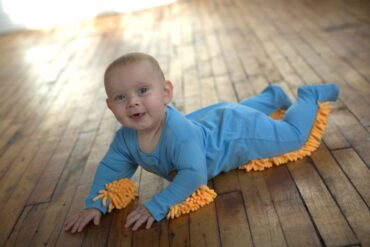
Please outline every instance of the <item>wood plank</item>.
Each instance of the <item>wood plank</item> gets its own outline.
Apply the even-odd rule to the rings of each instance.
[[[367,122],[369,122],[367,118],[368,114],[368,110],[361,101],[365,100],[360,97],[354,97],[356,93],[352,92],[350,93],[346,91],[351,90],[344,80],[340,77],[333,73],[328,69],[323,70],[321,69],[325,67],[329,67],[327,63],[323,63],[322,58],[317,58],[315,53],[315,55],[311,54],[310,56],[304,55],[308,58],[312,58],[316,57],[316,62],[311,64],[316,66],[313,68],[322,70],[319,74],[324,77],[326,81],[334,81],[338,83],[341,87],[342,91],[342,97],[346,104],[348,104],[351,110],[353,110],[359,117],[364,125],[368,126]],[[286,25],[289,24],[294,24],[297,22],[291,21],[283,27],[296,27],[293,25]],[[275,14],[276,11],[271,11],[265,14],[268,16],[272,14]],[[307,49],[297,48],[298,52],[307,51]],[[311,43],[319,41],[316,39],[313,40],[311,39],[307,42]],[[274,26],[277,22],[272,22]],[[295,28],[299,31],[299,26]],[[319,65],[318,63],[319,62],[323,65]],[[302,33],[306,34],[307,32]],[[351,97],[351,99],[348,98]]]
[[[245,80],[238,82],[234,83],[235,89],[235,90],[237,93],[237,95],[236,96],[238,101],[240,101],[247,98],[251,97],[255,95],[253,90],[249,85],[250,81],[246,79]]]
[[[31,141],[27,143],[22,152],[18,153],[18,157],[10,164],[11,168],[10,168],[5,172],[0,181],[0,203],[3,204],[6,202],[7,198],[9,198],[15,188],[15,186],[19,181],[19,177],[23,177],[22,176],[31,162],[34,158],[36,154],[38,149],[42,146],[39,140],[34,140],[36,141]]]
[[[16,126],[11,126],[8,130],[4,135],[0,141],[0,164],[1,162],[0,171],[0,178],[2,178],[9,168],[10,164],[15,160],[19,153],[21,153],[28,140],[26,138],[22,138],[22,134],[19,130],[21,127],[21,125],[14,125]]]
[[[332,116],[330,116],[328,120],[328,123],[323,136],[323,140],[330,150],[336,149],[346,148],[350,147],[350,144],[341,132],[340,129],[335,122]]]
[[[220,238],[219,235],[217,218],[215,201],[206,206],[196,211],[189,214],[189,220],[190,246],[197,246],[201,247],[206,246],[221,246]],[[212,184],[212,180],[208,182],[208,188],[214,189]]]
[[[352,146],[358,153],[367,166],[370,167],[370,152],[367,151],[370,150],[370,134],[359,122],[356,115],[355,117],[348,109],[344,108],[340,108],[340,109],[333,111],[332,117],[335,122],[345,137],[351,144]]]
[[[133,237],[133,233],[131,229],[130,228],[126,228],[124,227],[126,222],[125,222],[128,214],[135,208],[137,204],[137,199],[136,202],[133,202],[128,205],[127,208],[120,210],[115,210],[112,214],[112,224],[111,224],[108,238],[107,242],[107,246],[113,246],[111,247],[117,246],[128,247],[132,246]]]
[[[213,180],[214,182],[214,188],[217,194],[221,194],[231,192],[240,191],[240,186],[236,170],[234,170],[226,173],[222,173],[214,178]]]
[[[67,213],[65,209],[66,207],[70,207],[72,200],[77,188],[79,178],[85,164],[96,133],[90,132],[88,133],[80,134],[72,151],[71,156],[67,163],[59,180],[51,201],[41,221],[39,228],[39,234],[35,236],[30,244],[33,245],[49,245],[54,246],[58,238],[61,231],[63,231],[63,225],[65,217]]]
[[[267,170],[263,174],[281,225],[286,241],[288,245],[297,246],[305,245],[308,246],[321,246],[320,238],[317,233],[308,213],[305,208],[305,206],[293,181],[288,172],[287,166],[281,166],[283,167],[278,167]]]
[[[65,222],[67,218],[81,211],[84,205],[84,199],[89,190],[89,187],[85,185],[81,185],[83,186],[78,186],[78,187],[75,194],[73,198],[70,206],[67,210],[67,212],[66,216],[63,220],[63,224]],[[58,246],[63,247],[67,242],[69,246],[81,246],[85,237],[86,237],[87,230],[85,230],[79,233],[75,233],[73,234],[69,232],[65,232],[62,228],[55,244],[55,246]],[[92,223],[91,223],[86,227],[91,227]]]
[[[221,246],[218,231],[217,219],[216,214],[216,208],[215,203],[212,203],[194,212],[189,215],[190,219],[190,224],[189,228],[190,236],[190,246],[209,247],[217,246]]]
[[[29,204],[35,203],[44,202],[49,200],[59,178],[67,159],[68,159],[74,142],[76,141],[77,135],[76,133],[83,124],[91,109],[94,105],[88,104],[93,101],[91,99],[84,104],[82,108],[74,108],[71,113],[73,115],[69,119],[66,125],[61,128],[63,135],[61,140],[58,145],[57,150],[51,159],[47,167],[43,172],[42,176],[33,193],[29,199]],[[58,121],[59,117],[53,120]]]
[[[45,212],[48,205],[47,203],[35,205],[25,207],[14,229],[9,237],[6,242],[4,246],[8,247],[13,246],[28,246],[33,237],[38,234],[37,226],[38,226],[42,218],[42,216]]]
[[[248,217],[249,224],[253,240],[254,246],[286,246],[287,244],[285,240],[282,228],[270,194],[266,182],[264,181],[263,174],[258,172],[253,172],[247,173],[244,171],[237,171],[238,176],[246,210]]]
[[[160,239],[159,246],[162,247],[168,247],[170,246],[169,237],[169,221],[167,220],[165,220],[160,222]]]
[[[238,31],[234,31],[228,30],[226,28],[225,33],[219,32],[218,37],[220,44],[221,48],[223,51],[223,55],[230,79],[231,82],[236,82],[241,80],[245,78],[246,74],[241,63],[237,53],[233,44],[233,42],[239,43],[238,40],[241,40],[241,35]]]
[[[114,137],[116,130],[116,123],[117,123],[116,119],[110,116],[110,112],[106,109],[103,119],[101,120],[101,124],[97,132],[96,140],[95,140],[90,153],[80,180],[80,185],[87,184],[91,184],[97,168],[100,162],[104,156],[108,149]]]
[[[199,84],[197,76],[194,70],[190,70],[192,71],[189,71],[183,75],[184,91],[185,106],[184,110],[186,114],[191,112],[197,110],[202,107],[202,104],[200,95]]]
[[[171,58],[171,62],[169,66],[169,76],[167,79],[171,81],[173,85],[174,89],[173,96],[173,102],[172,102],[176,107],[178,109],[183,112],[185,103],[184,100],[184,94],[183,90],[181,90],[183,83],[182,76],[182,72],[181,68],[180,59],[172,55]]]
[[[97,247],[102,246],[106,246],[109,233],[110,227],[112,223],[113,214],[107,214],[102,217],[100,224],[97,226],[90,224],[90,225],[86,230],[86,236],[81,246],[85,246],[88,247],[92,246]]]
[[[250,49],[252,54],[255,58],[259,67],[257,71],[258,75],[260,70],[265,77],[266,77],[269,82],[273,83],[281,81],[284,77],[276,66],[276,63],[274,63],[267,51],[263,41],[266,37],[268,30],[262,28],[261,23],[256,22],[255,18],[250,18],[246,13],[250,12],[249,7],[252,7],[252,5],[247,7],[246,9],[246,5],[239,1],[236,1],[236,5],[234,9],[232,9],[232,15],[238,17],[238,26],[239,30],[243,33],[246,45],[242,50]],[[244,68],[247,74],[255,74],[248,71],[249,69],[244,64]],[[260,28],[257,30],[255,29],[256,25]]]
[[[215,80],[215,88],[217,91],[218,98],[218,102],[235,102],[237,101],[236,96],[236,92],[234,88],[234,85],[233,80],[234,82],[236,81],[235,78],[232,80],[230,80],[229,76],[216,76],[214,82]],[[246,76],[244,76],[240,78],[244,78]]]
[[[133,233],[133,246],[143,247],[150,246],[157,246],[159,245],[160,237],[160,227],[157,223],[149,229],[148,230],[144,228],[139,229]]]
[[[333,197],[339,206],[343,214],[358,238],[363,245],[368,245],[370,238],[368,233],[370,232],[370,225],[367,223],[370,222],[370,213],[368,208],[363,200],[363,197],[357,192],[355,187],[353,187],[354,180],[350,177],[348,178],[337,163],[324,144],[318,150],[313,153],[312,158],[320,174]],[[334,155],[338,154],[337,160],[351,160],[353,149],[346,149],[344,150],[333,151]],[[369,180],[369,171],[363,163],[351,162],[350,164],[355,167],[359,165],[366,169],[365,174],[359,174],[365,178],[367,174],[367,179],[362,181],[366,184]],[[369,190],[369,184],[364,189]],[[357,155],[357,161],[360,160]]]
[[[347,77],[346,74],[347,81],[344,81],[343,76],[338,76],[326,70],[321,75],[326,78],[326,81],[334,81],[341,85],[342,93],[342,98],[349,107],[349,108],[355,112],[364,124],[367,127],[369,122],[367,118],[368,114],[368,109],[362,107],[361,101],[364,100],[366,101],[368,97],[363,98],[359,97],[356,98],[353,96],[357,93],[361,95],[362,92],[351,92],[353,95],[351,95],[346,91],[353,90],[353,85],[355,86],[360,83],[359,88],[364,83]],[[335,57],[335,54],[330,50],[331,46],[324,43],[329,39],[326,37],[321,39],[316,36],[312,35],[312,30],[316,30],[315,27],[304,33],[303,38],[317,51],[319,55],[322,54],[324,55],[319,58],[326,64],[323,66],[328,66],[332,70],[338,71],[338,73],[341,73],[341,70],[337,68],[333,68],[333,63],[341,63],[340,58]],[[313,19],[309,19],[305,24],[313,25],[311,20],[320,20],[323,18],[315,18]],[[369,87],[365,82],[364,89],[364,93],[368,92]],[[297,16],[297,9],[291,11],[291,13],[295,13]],[[298,10],[305,10],[308,8],[300,8]],[[338,42],[334,39],[329,42]],[[296,28],[297,32],[299,29],[297,26]],[[357,100],[357,103],[352,102]],[[293,19],[297,19],[294,16]],[[296,27],[293,24],[292,27]],[[317,62],[315,66],[318,66]],[[324,51],[321,49],[325,49]],[[351,99],[348,98],[351,97]]]
[[[178,246],[182,246],[187,247],[185,246],[190,246],[190,242],[189,221],[189,215],[184,215],[180,217],[169,221],[168,234],[169,242],[169,246],[174,247]]]
[[[0,213],[0,217],[4,219],[4,221],[0,228],[1,230],[1,239],[3,239],[9,234],[11,230],[13,225],[17,222],[19,216],[22,212],[29,196],[38,180],[40,175],[39,175],[46,165],[55,147],[56,142],[54,140],[50,141],[45,141],[40,147],[32,161],[28,165],[23,174],[19,174],[17,179],[18,185],[8,189],[7,188],[8,194],[2,203],[2,207],[3,209]],[[6,192],[1,193],[6,195]],[[6,189],[6,188],[8,185],[3,188]],[[32,207],[30,210],[33,211]]]
[[[331,196],[325,185],[308,159],[304,159],[287,165],[303,199],[312,218],[324,242],[328,246],[339,246],[350,245],[359,243],[357,239],[340,210]]]
[[[232,192],[220,195],[216,199],[217,218],[218,218],[220,237],[222,246],[253,246],[253,244],[248,223],[248,219],[246,215],[242,195],[238,192]]]
[[[214,104],[219,102],[218,99],[218,93],[216,87],[215,89],[215,84],[216,82],[213,77],[204,77],[199,79],[200,87],[200,94],[201,102],[202,106],[206,106]]]
[[[56,185],[61,172],[62,172],[64,166],[67,161],[75,143],[78,137],[76,134],[66,134],[58,144],[54,153],[40,177],[39,181],[35,187],[31,195],[28,200],[27,205],[30,205],[49,201]]]
[[[11,127],[12,125],[12,121],[9,119],[5,119],[5,118],[0,120],[0,137],[4,137],[2,136],[7,133],[7,129]],[[0,144],[0,150],[2,146]]]
[[[321,6],[325,6],[325,11],[331,13],[329,14],[327,13],[323,14],[322,9],[318,8],[311,4],[305,5],[301,9],[305,11],[304,15],[314,19],[310,23],[315,24],[320,28],[315,29],[322,29],[327,32],[322,32],[322,34],[330,34],[334,33],[334,35],[326,35],[340,38],[338,37],[344,36],[351,37],[352,43],[357,48],[364,48],[364,50],[369,49],[369,44],[356,32],[351,32],[351,29],[355,28],[358,29],[361,27],[357,20],[347,15],[340,11],[335,11],[335,15],[333,12],[333,7],[328,5],[329,4],[325,3]],[[350,32],[346,33],[347,28]],[[341,34],[343,31],[345,35]],[[322,18],[316,18],[320,16]],[[340,33],[336,35],[335,33]],[[342,38],[338,40],[343,40]],[[348,43],[347,48],[348,50]]]
[[[359,192],[361,196],[366,203],[369,208],[370,206],[370,181],[369,176],[370,178],[370,173],[369,169],[356,152],[351,148],[341,150],[333,151],[333,154],[338,162],[338,163],[349,178],[358,192]]]

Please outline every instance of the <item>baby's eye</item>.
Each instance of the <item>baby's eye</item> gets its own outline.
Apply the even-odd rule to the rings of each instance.
[[[143,94],[144,94],[150,89],[146,87],[143,87],[138,90],[138,91],[140,95]]]
[[[124,101],[126,98],[126,96],[122,95],[118,95],[113,99],[116,101]]]

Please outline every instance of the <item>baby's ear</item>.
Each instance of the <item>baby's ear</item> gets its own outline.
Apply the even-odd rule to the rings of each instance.
[[[111,111],[111,103],[107,97],[106,102],[107,106]]]
[[[165,103],[167,104],[171,102],[173,97],[173,86],[171,81],[167,80],[165,82],[164,89],[164,93]]]

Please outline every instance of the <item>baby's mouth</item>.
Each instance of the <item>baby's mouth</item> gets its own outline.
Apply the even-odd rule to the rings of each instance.
[[[145,114],[145,112],[143,113],[137,113],[130,115],[130,119],[131,118],[135,120],[142,118]]]

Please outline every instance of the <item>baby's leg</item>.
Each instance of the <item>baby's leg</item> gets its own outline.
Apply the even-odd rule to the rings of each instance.
[[[271,85],[267,87],[266,87],[261,93],[255,96],[241,101],[240,104],[253,108],[268,115],[280,109],[286,109],[290,107],[291,103],[290,99],[280,87],[276,85]]]
[[[284,118],[279,121],[272,120],[264,116],[260,116],[255,125],[255,132],[252,145],[253,147],[249,155],[249,160],[274,157],[281,154],[297,150],[302,147],[307,140],[315,120],[318,108],[318,102],[329,101],[334,101],[338,98],[339,90],[335,84],[323,84],[321,85],[304,86],[298,89],[298,95],[297,100],[287,111]]]
[[[338,98],[339,92],[339,88],[334,84],[323,84],[319,85],[309,85],[298,88],[298,95],[297,100],[287,111],[283,120],[284,122],[288,123],[293,126],[300,131],[305,140],[308,135],[311,129],[313,123],[316,118],[316,115],[318,107],[318,102],[330,101],[334,101]]]

